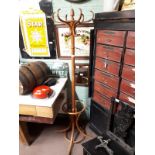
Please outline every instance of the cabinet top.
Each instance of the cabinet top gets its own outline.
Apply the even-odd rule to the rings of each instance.
[[[121,19],[126,18],[131,19],[135,18],[135,10],[125,10],[127,11],[122,11],[110,12],[96,13],[95,16],[95,20],[106,20],[109,19],[107,20],[114,19]]]

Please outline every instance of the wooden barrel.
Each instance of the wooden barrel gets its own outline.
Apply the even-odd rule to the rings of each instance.
[[[35,61],[37,62],[33,62],[26,64],[22,65],[19,70],[19,94],[23,95],[31,92],[34,88],[35,87],[42,84],[47,78],[50,73],[50,69],[49,68],[45,63],[40,61]]]

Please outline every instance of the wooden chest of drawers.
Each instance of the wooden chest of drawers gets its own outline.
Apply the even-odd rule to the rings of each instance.
[[[103,109],[110,110],[110,101],[111,97],[115,97],[130,104],[134,106],[135,102],[135,31],[134,33],[135,27],[135,14],[134,10],[130,11],[115,12],[99,13],[95,14],[94,27],[94,45],[93,56],[92,54],[93,59],[91,68],[92,86],[89,87],[92,91],[92,100],[96,102],[93,103],[100,105]],[[93,116],[95,119],[95,114],[92,113],[91,120],[93,120]]]

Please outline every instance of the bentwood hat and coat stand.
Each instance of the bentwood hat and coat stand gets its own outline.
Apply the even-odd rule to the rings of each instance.
[[[77,102],[80,102],[75,99],[75,43],[76,29],[77,25],[81,24],[85,24],[92,21],[94,17],[94,13],[91,11],[90,11],[92,14],[92,18],[88,20],[84,20],[84,14],[83,14],[81,9],[78,10],[80,10],[80,14],[78,19],[76,21],[74,18],[74,11],[75,10],[71,9],[70,14],[70,18],[68,21],[67,17],[67,13],[64,20],[61,18],[60,17],[60,9],[58,9],[57,13],[57,17],[59,21],[56,21],[56,22],[64,24],[68,26],[70,31],[71,41],[71,64],[72,70],[71,75],[72,73],[71,85],[72,99],[71,110],[69,110],[66,108],[64,103],[62,110],[67,113],[70,117],[71,121],[69,126],[65,129],[64,128],[63,132],[66,132],[65,137],[70,143],[69,146],[68,155],[71,155],[71,152],[74,144],[77,143],[81,142],[87,135],[86,134],[80,127],[78,124],[78,121],[79,117],[83,111],[84,111],[86,107],[85,107],[83,103],[83,106],[81,110],[77,110]],[[75,130],[76,130],[82,135],[82,139],[78,140],[76,140],[75,135]],[[70,138],[67,137],[69,131],[71,132],[70,134]],[[54,20],[54,17],[52,17],[52,20]]]

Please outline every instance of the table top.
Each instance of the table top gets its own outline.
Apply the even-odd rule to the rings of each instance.
[[[54,86],[49,87],[52,89],[53,89],[53,94],[48,98],[43,99],[39,99],[33,98],[31,94],[25,95],[19,95],[19,104],[22,105],[30,105],[39,106],[52,107],[57,98],[64,87],[67,81],[67,78],[59,78],[58,77],[57,82]]]

